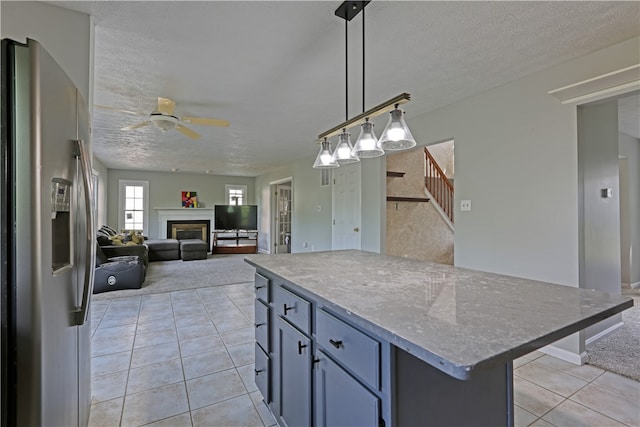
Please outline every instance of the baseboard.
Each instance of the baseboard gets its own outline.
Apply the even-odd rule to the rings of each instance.
[[[259,248],[258,251],[258,253],[263,254],[270,254],[270,251],[266,250],[268,249]]]
[[[621,327],[625,324],[623,322],[619,322],[615,324],[593,336],[585,340],[585,344],[587,345],[592,343],[609,334],[614,331],[620,327]]]
[[[579,366],[585,364],[587,360],[587,356],[586,351],[578,354],[556,347],[552,345],[547,345],[547,346],[540,348],[539,351],[562,360],[572,363]]]
[[[637,282],[630,284],[630,287],[635,289],[640,288],[640,282]]]

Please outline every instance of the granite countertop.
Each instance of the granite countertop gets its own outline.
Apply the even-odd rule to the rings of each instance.
[[[469,379],[475,370],[512,360],[633,306],[633,299],[588,290],[425,262],[353,250],[277,255],[252,255],[245,257],[246,261],[310,292],[323,305],[372,333],[458,379]]]

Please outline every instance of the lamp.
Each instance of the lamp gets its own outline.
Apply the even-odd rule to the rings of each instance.
[[[360,161],[358,157],[353,153],[353,148],[351,144],[350,133],[347,133],[345,128],[339,136],[338,145],[337,143],[336,148],[333,154],[333,158],[339,165],[355,163]]]
[[[362,97],[363,113],[349,119],[348,114],[348,55],[346,55],[346,93],[347,119],[342,123],[318,135],[319,140],[324,140],[328,145],[328,153],[332,152],[328,138],[339,135],[339,141],[333,156],[336,165],[328,166],[318,166],[320,157],[327,153],[324,142],[313,167],[336,167],[340,164],[356,163],[361,158],[372,158],[384,155],[386,150],[402,150],[414,147],[416,143],[403,117],[404,111],[398,108],[400,104],[410,101],[410,94],[403,93],[377,106],[365,111],[365,87],[364,83],[365,69],[365,29],[364,8],[371,1],[344,1],[334,14],[345,20],[345,44],[348,48],[347,29],[347,23],[361,11],[363,12],[362,31],[362,63],[363,67],[362,71],[363,79]],[[368,120],[390,111],[390,118],[379,141],[373,130],[374,124]],[[350,135],[346,130],[357,125],[361,125],[361,132],[352,150],[351,148]],[[346,149],[350,149],[349,156]]]
[[[163,133],[176,127],[179,120],[176,116],[154,112],[151,115],[149,120],[153,123],[153,125],[162,131]]]
[[[334,158],[333,155],[330,141],[325,137],[321,143],[321,147],[319,152],[313,165],[313,168],[317,168],[324,169],[340,167]]]
[[[398,108],[398,105],[395,105],[395,109],[390,112],[390,118],[379,140],[380,147],[384,150],[402,150],[411,148],[415,146],[416,142],[411,133],[403,117],[404,111]]]
[[[380,147],[379,142],[373,131],[373,123],[369,122],[368,116],[361,125],[361,131],[359,136],[353,149],[353,154],[359,158],[369,158],[378,157],[384,155],[384,150]]]

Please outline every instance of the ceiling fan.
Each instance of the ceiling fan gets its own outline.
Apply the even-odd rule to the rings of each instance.
[[[107,106],[95,105],[99,108],[119,111],[136,115],[148,116],[148,120],[121,128],[124,132],[150,125],[153,125],[164,133],[173,129],[176,129],[190,138],[197,139],[202,136],[183,124],[192,124],[214,126],[229,127],[229,122],[225,120],[209,118],[185,117],[180,117],[174,114],[175,105],[175,101],[167,98],[158,97],[157,109],[149,114],[135,112],[127,110],[122,110]]]

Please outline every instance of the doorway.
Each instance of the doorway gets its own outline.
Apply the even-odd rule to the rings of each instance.
[[[636,161],[633,166],[623,159],[623,134],[635,134],[627,138],[633,141],[632,145],[636,146],[639,141],[640,125],[637,112],[639,104],[637,93],[625,94],[577,106],[578,140],[578,157],[580,214],[579,218],[580,278],[580,287],[615,294],[620,294],[623,282],[627,281],[624,273],[629,271],[629,264],[633,264],[630,240],[636,235],[628,224],[633,222],[628,216],[638,217],[638,210],[633,215],[629,207],[629,195],[637,191],[637,183],[627,177],[631,172],[636,173]],[[622,326],[620,315],[616,315],[585,330],[585,342],[588,344]],[[634,125],[630,130],[626,129],[623,118],[627,109],[624,100],[635,99]]]
[[[271,184],[272,193],[274,196],[274,203],[272,203],[272,224],[274,232],[272,234],[272,242],[273,252],[277,254],[291,253],[292,231],[293,207],[293,201],[292,180],[288,179],[280,182],[275,182]]]

